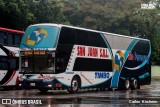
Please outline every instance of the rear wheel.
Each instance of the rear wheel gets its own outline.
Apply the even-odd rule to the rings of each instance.
[[[68,88],[68,92],[70,93],[74,93],[78,92],[79,86],[80,86],[80,82],[78,78],[75,77],[72,79],[71,86],[72,87]]]
[[[128,76],[125,81],[124,89],[127,90],[129,89],[131,85],[130,82],[130,78]]]
[[[138,89],[139,85],[138,80],[136,77],[132,82],[132,88],[131,86],[132,90],[134,90]]]

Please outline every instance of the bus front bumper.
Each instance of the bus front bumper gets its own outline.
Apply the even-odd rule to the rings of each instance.
[[[20,82],[21,87],[25,89],[34,89],[32,88],[39,89],[50,89],[48,90],[55,88],[68,88],[57,81],[55,80],[46,80],[48,81],[41,79],[43,80],[24,80]]]

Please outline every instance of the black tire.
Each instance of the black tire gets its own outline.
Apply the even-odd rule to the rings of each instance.
[[[130,79],[131,78],[127,77],[124,84],[124,89],[127,90],[131,87],[131,84]]]
[[[70,93],[74,93],[78,92],[78,90],[80,87],[80,82],[78,78],[76,77],[74,77],[71,82],[71,86],[72,87],[68,88],[68,92]]]
[[[132,81],[132,85],[131,89],[134,90],[138,89],[139,87],[138,79],[136,78]]]
[[[45,93],[49,90],[47,89],[40,89],[38,90],[42,93]]]

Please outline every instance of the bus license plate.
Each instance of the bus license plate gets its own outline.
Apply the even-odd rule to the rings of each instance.
[[[30,86],[35,86],[35,83],[30,83]]]

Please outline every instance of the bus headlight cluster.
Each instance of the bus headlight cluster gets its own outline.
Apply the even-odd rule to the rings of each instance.
[[[19,86],[22,86],[22,84],[19,84]]]
[[[49,83],[48,87],[52,87],[51,83],[50,85]]]

